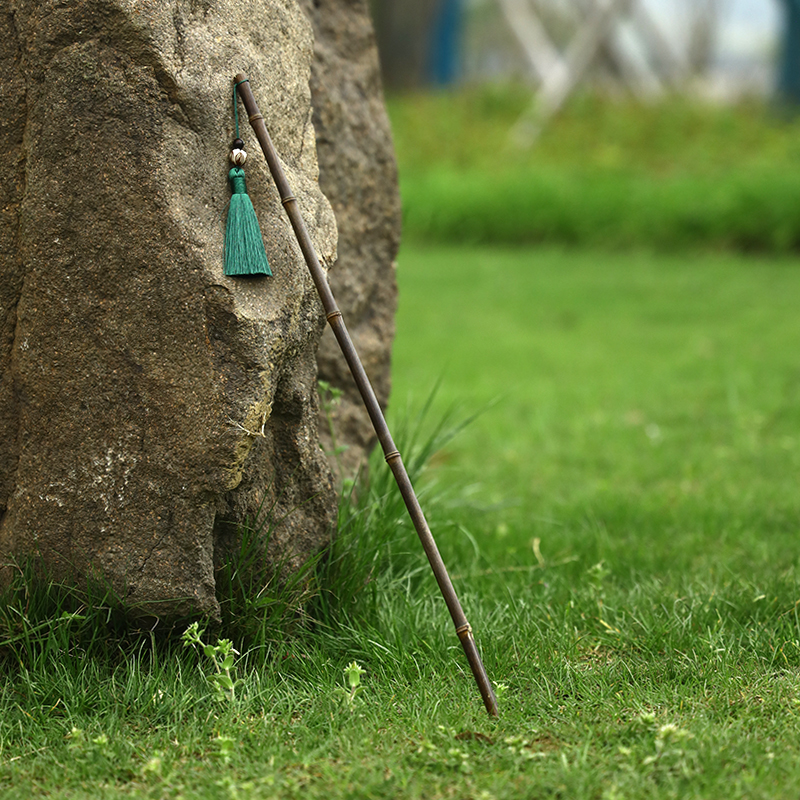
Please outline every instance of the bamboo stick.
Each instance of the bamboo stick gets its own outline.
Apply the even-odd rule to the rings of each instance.
[[[417,498],[399,452],[396,447],[375,394],[348,332],[341,312],[337,305],[302,218],[296,199],[293,195],[250,87],[248,79],[241,73],[234,78],[237,91],[243,102],[251,124],[264,154],[323,306],[327,318],[361,395],[387,462],[393,474],[451,616],[458,636],[489,715],[498,716],[497,702],[490,682],[478,652],[471,627],[464,613],[444,563]]]

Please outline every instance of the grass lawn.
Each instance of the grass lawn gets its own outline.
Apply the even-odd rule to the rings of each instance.
[[[399,335],[394,354],[395,398],[416,398],[442,378],[436,413],[456,402],[465,414],[486,410],[438,459],[462,481],[483,483],[477,492],[484,501],[503,504],[501,525],[528,530],[550,548],[564,545],[563,520],[584,516],[596,525],[627,520],[608,545],[653,569],[655,552],[642,534],[652,516],[660,527],[670,518],[676,528],[669,537],[672,567],[684,568],[698,555],[685,539],[711,524],[719,537],[737,531],[727,555],[747,570],[755,552],[744,553],[738,533],[757,513],[760,541],[767,518],[771,530],[795,536],[798,507],[795,476],[800,465],[800,366],[796,358],[800,321],[794,309],[800,286],[797,260],[705,255],[610,254],[595,250],[443,248],[418,250],[407,247],[400,265]],[[780,567],[794,564],[793,548],[786,548]],[[709,555],[722,556],[718,540]]]
[[[413,467],[421,444],[455,403],[454,421],[483,412],[437,453],[419,485],[425,508],[500,694],[501,719],[487,718],[444,608],[405,517],[378,470],[357,511],[344,511],[345,530],[332,562],[319,570],[321,596],[304,610],[315,623],[275,632],[260,649],[234,637],[233,695],[220,656],[132,635],[108,638],[114,615],[100,605],[78,617],[46,618],[28,595],[0,623],[4,669],[0,681],[0,797],[11,798],[515,798],[796,798],[800,789],[800,587],[797,579],[800,439],[799,260],[703,255],[610,254],[606,251],[406,246],[402,253],[392,416],[402,442],[435,383],[442,379],[427,416],[403,453]],[[354,660],[366,670],[359,687],[349,687],[343,671]]]

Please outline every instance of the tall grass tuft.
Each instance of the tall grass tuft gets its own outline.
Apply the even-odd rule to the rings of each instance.
[[[276,648],[282,646],[309,623],[306,607],[317,592],[316,566],[323,554],[312,554],[301,566],[290,566],[287,558],[277,558],[270,550],[274,527],[273,510],[262,502],[253,519],[249,519],[238,525],[235,538],[236,545],[215,571],[216,596],[220,606],[221,628],[224,635],[250,651],[252,658],[257,653],[262,661],[274,655]]]
[[[0,660],[10,666],[33,670],[46,668],[49,663],[79,654],[83,657],[116,658],[134,643],[140,641],[143,630],[132,621],[124,604],[109,586],[99,579],[95,579],[80,587],[65,581],[56,581],[47,575],[40,564],[31,559],[9,565],[12,577],[0,596]]]
[[[319,562],[316,569],[318,593],[312,613],[320,635],[329,634],[340,642],[345,631],[383,629],[391,634],[392,623],[391,599],[409,595],[427,584],[426,591],[438,592],[431,583],[428,564],[392,474],[377,447],[370,460],[368,471],[342,499],[340,506],[338,532],[329,550]],[[431,410],[437,391],[435,387],[417,413],[407,415],[397,422],[394,438],[429,522],[434,527],[452,528],[473,510],[468,499],[430,479],[426,472],[433,458],[471,422],[474,416],[462,417],[453,405],[435,422],[430,422]]]

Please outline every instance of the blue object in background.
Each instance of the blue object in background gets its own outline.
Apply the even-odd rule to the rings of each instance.
[[[794,105],[800,105],[800,0],[782,0],[785,11],[781,53],[778,74],[778,91],[779,99]]]
[[[439,0],[437,11],[431,31],[431,38],[428,62],[428,73],[430,83],[434,85],[446,85],[454,83],[459,78],[461,41],[463,13],[462,0]]]

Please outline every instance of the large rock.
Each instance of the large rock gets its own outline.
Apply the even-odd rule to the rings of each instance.
[[[275,278],[227,279],[221,273],[229,146],[233,136],[232,76],[247,73],[318,250],[327,263],[335,262],[336,229],[332,212],[319,187],[309,88],[313,46],[311,26],[297,4],[285,0],[149,1],[133,0],[10,0],[0,12],[0,166],[2,201],[0,225],[0,557],[39,554],[54,575],[82,580],[94,575],[109,583],[126,603],[154,615],[218,614],[213,570],[226,548],[236,546],[236,526],[261,510],[271,520],[273,553],[294,562],[325,542],[335,518],[335,494],[318,438],[315,353],[324,322],[318,300],[252,132],[245,122],[248,186],[259,216]]]
[[[301,0],[316,32],[311,84],[321,185],[335,212],[339,231],[338,260],[330,272],[331,287],[380,403],[385,406],[390,392],[390,363],[397,295],[394,260],[399,246],[401,216],[396,164],[389,123],[384,104],[375,36],[366,0]],[[324,333],[317,358],[320,379],[345,392],[340,403],[330,409],[337,445],[348,448],[330,460],[339,477],[352,477],[362,466],[375,441],[372,426],[331,330]],[[320,429],[326,450],[332,454],[334,445],[328,432],[328,419],[321,420]]]

